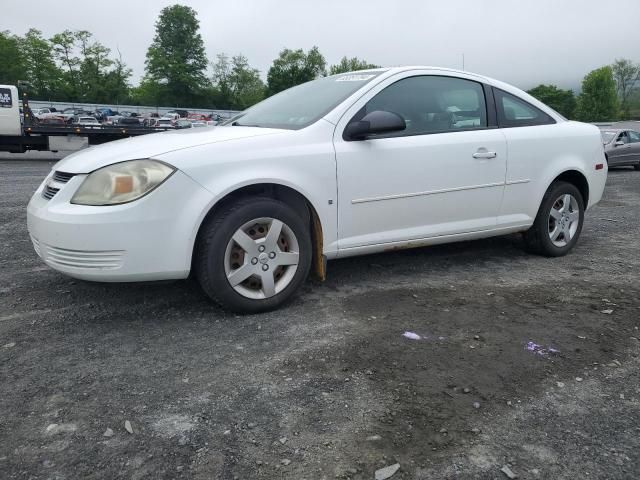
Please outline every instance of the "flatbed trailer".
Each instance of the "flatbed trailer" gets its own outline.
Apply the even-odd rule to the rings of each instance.
[[[165,131],[172,127],[156,127],[129,125],[112,126],[104,125],[88,126],[68,124],[49,124],[41,123],[33,115],[29,106],[27,95],[24,93],[20,101],[17,87],[9,85],[0,85],[0,151],[15,153],[23,153],[30,150],[49,151],[71,151],[120,139]],[[20,103],[24,113],[22,119],[20,112]]]

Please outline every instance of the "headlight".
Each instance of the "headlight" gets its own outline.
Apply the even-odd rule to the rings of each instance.
[[[133,201],[145,195],[153,190],[166,180],[176,169],[158,161],[145,159],[122,162],[104,167],[89,174],[71,199],[72,204],[100,206],[121,204]]]

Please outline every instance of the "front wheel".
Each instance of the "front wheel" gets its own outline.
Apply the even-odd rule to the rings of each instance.
[[[555,257],[567,254],[576,244],[582,229],[584,218],[584,200],[579,190],[572,184],[563,181],[553,182],[545,194],[533,225],[524,235],[525,243],[528,250],[541,255]]]
[[[225,308],[244,313],[255,313],[275,309],[291,298],[308,276],[311,265],[312,250],[309,225],[296,211],[283,202],[270,198],[259,197],[243,199],[228,205],[205,223],[200,234],[195,254],[194,269],[200,284],[207,295]]]

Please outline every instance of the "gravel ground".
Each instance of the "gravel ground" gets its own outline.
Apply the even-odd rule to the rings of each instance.
[[[521,479],[638,479],[640,471],[640,172],[624,169],[610,172],[604,200],[588,214],[578,247],[565,258],[550,259],[527,255],[518,235],[330,262],[326,283],[308,283],[294,304],[274,313],[235,317],[210,304],[193,281],[147,284],[98,284],[72,280],[44,266],[34,254],[26,232],[25,209],[28,199],[53,163],[43,160],[0,161],[0,479],[174,479],[294,479],[373,478],[376,470],[399,462],[400,468],[392,479],[503,479],[505,465]],[[529,341],[548,349],[539,353],[525,349]],[[405,330],[422,336],[419,341],[403,337]]]

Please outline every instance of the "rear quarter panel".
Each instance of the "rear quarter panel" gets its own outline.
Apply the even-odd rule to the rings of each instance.
[[[562,173],[572,170],[582,173],[587,180],[589,187],[588,209],[600,201],[606,181],[607,171],[600,131],[593,125],[569,121],[562,121],[552,125],[509,128],[503,130],[507,141],[508,155],[504,197],[498,221],[499,225],[509,226],[522,225],[528,226],[533,223],[544,194],[552,182]],[[596,170],[596,164],[604,164],[602,170]]]

